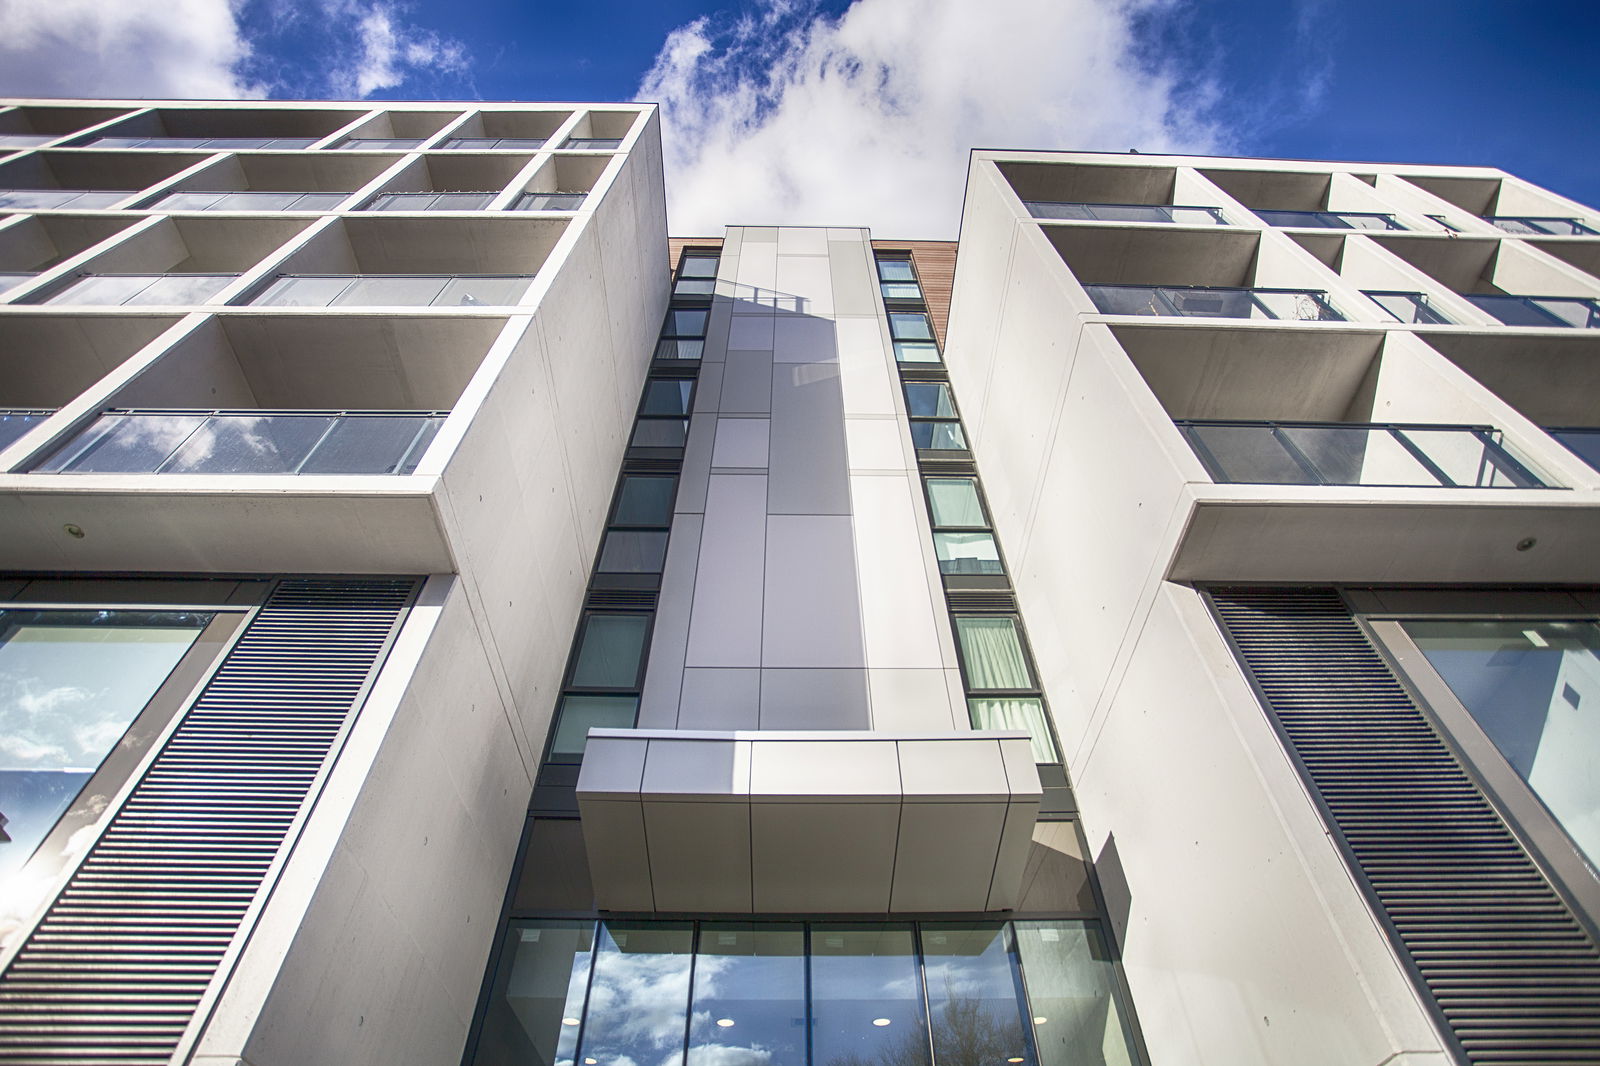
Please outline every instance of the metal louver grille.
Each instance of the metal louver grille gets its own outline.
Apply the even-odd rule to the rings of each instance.
[[[339,732],[343,728],[416,585],[412,580],[283,580],[254,618],[0,980],[0,1063],[155,1064],[168,1062]]]
[[[1213,603],[1309,781],[1326,806],[1347,854],[1467,1063],[1517,1066],[1600,1062],[1600,951],[1433,728],[1332,589],[1211,589]]]
[[[619,608],[652,609],[656,607],[659,595],[658,590],[620,589],[597,588],[589,590],[583,605],[588,608]]]
[[[1016,598],[1012,592],[1003,590],[968,590],[946,589],[946,598],[950,611],[993,611],[1014,612],[1018,610]]]
[[[682,459],[663,459],[630,457],[625,458],[622,469],[625,474],[678,473],[682,466]]]

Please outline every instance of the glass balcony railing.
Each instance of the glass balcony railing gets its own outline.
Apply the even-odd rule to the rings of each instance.
[[[1504,216],[1482,216],[1483,220],[1506,232],[1521,235],[1582,235],[1587,236],[1600,235],[1598,231],[1575,218],[1566,217]]]
[[[1396,321],[1409,324],[1453,324],[1452,320],[1433,306],[1425,293],[1411,292],[1364,291],[1365,295],[1375,302]]]
[[[350,137],[333,146],[338,150],[363,151],[409,151],[421,145],[424,139],[418,138],[380,138]]]
[[[48,143],[58,138],[60,134],[0,134],[0,149],[12,150],[33,147]]]
[[[509,306],[515,304],[533,279],[528,275],[281,275],[249,302],[253,306],[294,306],[305,307],[352,306],[440,307],[445,306]]]
[[[0,294],[7,292],[29,281],[37,275],[33,273],[19,272],[5,272],[0,274]]]
[[[457,191],[453,192],[384,193],[376,197],[365,205],[365,210],[375,211],[413,212],[434,211],[471,211],[486,210],[499,193],[491,191]]]
[[[1538,488],[1550,487],[1503,446],[1500,432],[1490,427],[1428,425],[1203,421],[1177,421],[1179,428],[1216,483],[1496,488]]]
[[[586,198],[586,194],[582,192],[527,192],[520,195],[513,205],[513,210],[526,211],[575,211],[581,208]]]
[[[273,150],[291,150],[308,148],[321,138],[222,137],[202,138],[180,137],[112,137],[98,137],[84,146],[91,148],[145,148],[171,150],[178,149],[203,149],[220,151],[264,149]]]
[[[1596,470],[1600,470],[1600,428],[1590,427],[1557,427],[1546,429],[1547,433],[1562,444]]]
[[[561,146],[561,148],[571,150],[615,150],[620,148],[621,138],[569,137]]]
[[[511,150],[532,151],[542,148],[545,143],[545,138],[486,138],[458,137],[447,140],[438,147],[448,150]]]
[[[132,195],[132,190],[18,189],[0,190],[0,209],[21,210],[37,210],[94,209],[110,207]]]
[[[48,473],[381,475],[412,473],[448,412],[378,412],[135,410],[108,411],[33,470]]]
[[[237,279],[237,274],[93,274],[82,276],[38,302],[53,305],[146,306],[150,305],[173,306],[202,304]]]
[[[152,209],[168,211],[233,211],[238,212],[325,211],[334,209],[350,196],[350,192],[241,191],[237,192],[177,192],[166,195],[151,205]]]
[[[1568,297],[1535,297],[1512,295],[1464,294],[1465,299],[1507,325],[1542,328],[1600,328],[1600,302],[1593,299]]]
[[[1345,317],[1331,306],[1324,291],[1203,287],[1173,287],[1118,285],[1087,285],[1086,290],[1102,314],[1303,321],[1344,321]]]
[[[1227,225],[1220,209],[1211,207],[1178,205],[1136,205],[1035,201],[1024,201],[1033,218],[1050,220],[1169,223],[1188,225]]]
[[[0,451],[4,449],[49,417],[55,412],[51,409],[27,408],[0,408]]]
[[[1356,212],[1255,210],[1256,214],[1271,226],[1286,227],[1381,230],[1406,230],[1405,226],[1401,225],[1392,215],[1385,213]]]

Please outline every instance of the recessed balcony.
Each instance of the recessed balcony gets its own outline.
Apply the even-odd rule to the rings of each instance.
[[[54,408],[0,408],[0,452],[40,424],[54,412]]]
[[[7,108],[0,112],[0,146],[12,148],[30,147],[58,140],[79,131],[111,120],[128,113],[126,108],[102,108],[71,106],[25,105]]]
[[[1325,292],[1308,290],[1118,285],[1085,285],[1085,289],[1100,313],[1115,315],[1168,316],[1222,319],[1250,319],[1296,321],[1345,321],[1344,316],[1332,306]]]
[[[1492,427],[1403,424],[1184,420],[1175,422],[1215,482],[1221,484],[1346,485],[1445,488],[1549,488],[1526,462],[1510,454],[1500,433]]]
[[[462,154],[434,154],[415,158],[397,174],[388,179],[384,189],[364,205],[364,210],[378,212],[480,211],[488,209],[500,194],[526,167],[532,158],[509,153]]]
[[[15,218],[0,227],[0,294],[25,286],[41,273],[107,240],[126,228],[132,220],[113,216],[42,215]]]
[[[533,151],[544,147],[572,114],[567,111],[509,111],[485,110],[473,114],[451,131],[450,137],[437,147],[448,150],[495,151]]]
[[[1580,458],[1593,469],[1600,471],[1600,427],[1555,427],[1545,430],[1548,434]]]
[[[1428,295],[1420,292],[1378,291],[1367,291],[1362,293],[1374,301],[1395,321],[1407,324],[1438,325],[1454,324],[1452,319],[1436,307]]]
[[[335,150],[350,151],[409,152],[421,147],[459,119],[459,113],[451,110],[419,111],[385,110],[345,132],[340,141],[332,146]]]
[[[97,148],[223,151],[305,149],[363,115],[360,110],[317,108],[168,108],[147,109],[75,143],[82,147]]]
[[[268,287],[248,301],[251,306],[308,307],[351,306],[434,307],[506,306],[515,305],[532,280],[528,275],[393,275],[280,275]]]
[[[38,302],[49,305],[131,306],[183,306],[204,304],[238,278],[236,274],[165,273],[161,274],[86,274],[76,278]]]
[[[75,149],[49,149],[11,158],[0,165],[0,209],[35,210],[92,209],[111,207],[139,192],[207,159],[201,154],[142,154],[88,151]]]
[[[382,174],[394,161],[387,157],[314,153],[252,153],[219,158],[176,183],[171,189],[144,206],[163,211],[251,212],[331,211]]]

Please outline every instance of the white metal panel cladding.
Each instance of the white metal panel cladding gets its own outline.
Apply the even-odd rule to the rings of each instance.
[[[1600,1062],[1600,951],[1450,750],[1331,589],[1218,588],[1210,590],[1212,602],[1306,778],[1325,806],[1347,856],[1383,917],[1393,939],[1466,1063],[1513,1066]]]
[[[176,1047],[336,739],[357,706],[417,587],[414,579],[291,579],[278,584],[0,980],[0,1061],[8,1063],[166,1063]]]

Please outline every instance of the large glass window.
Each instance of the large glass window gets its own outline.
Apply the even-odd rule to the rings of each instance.
[[[637,686],[643,661],[643,653],[651,618],[649,614],[592,613],[586,616],[582,629],[569,687],[612,689],[629,689]]]
[[[1594,868],[1600,869],[1600,709],[1600,626],[1588,621],[1430,620],[1404,622],[1402,627],[1486,737]]]
[[[212,617],[209,613],[129,610],[44,610],[0,609],[0,811],[5,818],[0,846],[0,877],[11,873],[26,862],[171,673]]]
[[[953,922],[603,921],[512,921],[494,977],[484,1027],[472,1060],[475,1066],[887,1066],[1130,1066],[1137,1061],[1117,997],[1111,965],[1096,923],[1082,920]]]

